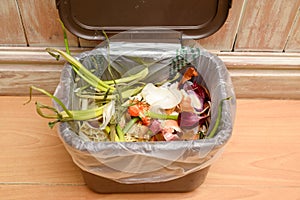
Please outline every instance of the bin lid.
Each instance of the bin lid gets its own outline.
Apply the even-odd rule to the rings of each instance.
[[[145,0],[61,0],[56,0],[57,9],[59,10],[59,16],[67,29],[78,37],[90,40],[100,40],[105,39],[102,32],[104,30],[107,34],[112,34],[136,28],[140,28],[149,30],[157,28],[165,28],[179,31],[183,33],[182,39],[198,39],[206,37],[216,32],[224,23],[228,15],[232,0]]]

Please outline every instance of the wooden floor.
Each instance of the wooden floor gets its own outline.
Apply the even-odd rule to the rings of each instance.
[[[79,171],[64,148],[57,135],[56,130],[49,129],[46,120],[37,116],[34,109],[34,103],[25,106],[21,105],[26,101],[27,97],[3,97],[0,100],[0,196],[1,200],[13,199],[32,200],[36,199],[41,200],[46,199],[65,200],[70,199],[74,200],[97,199],[183,199],[196,200],[203,199],[207,200],[220,199],[224,200],[241,199],[284,199],[291,200],[300,198],[300,101],[286,100],[238,100],[235,125],[233,135],[221,157],[213,164],[203,185],[192,192],[186,193],[126,194],[97,194],[91,191],[86,187]],[[45,103],[50,103],[49,98],[38,97],[34,98]]]

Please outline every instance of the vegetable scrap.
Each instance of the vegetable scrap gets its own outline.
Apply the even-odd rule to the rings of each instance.
[[[201,137],[207,134],[208,127],[210,122],[210,96],[208,92],[202,85],[189,81],[193,77],[198,75],[194,67],[189,67],[183,75],[179,82],[170,83],[168,82],[161,86],[156,86],[152,83],[148,83],[139,94],[133,97],[129,101],[128,112],[129,116],[123,116],[126,117],[125,121],[130,120],[127,118],[133,118],[138,117],[137,124],[135,124],[135,128],[131,129],[126,133],[130,136],[132,140],[141,141],[139,140],[161,141],[184,140],[193,140],[200,139],[200,134],[201,132]]]
[[[77,110],[71,110],[67,108],[61,100],[43,89],[34,86],[30,87],[30,99],[31,101],[32,90],[36,90],[52,98],[56,104],[56,108],[36,102],[36,109],[38,114],[45,118],[55,120],[48,123],[51,128],[58,122],[67,122],[81,138],[86,141],[104,142],[104,141],[127,142],[162,141],[191,140],[196,140],[215,137],[222,115],[222,102],[231,98],[223,99],[218,106],[218,113],[216,121],[210,132],[208,132],[211,121],[211,98],[208,89],[203,85],[198,83],[197,78],[199,74],[196,68],[189,63],[179,71],[180,76],[176,76],[160,83],[148,83],[143,81],[149,74],[149,67],[157,63],[153,63],[149,64],[142,62],[143,69],[133,74],[115,80],[114,75],[110,74],[113,80],[102,80],[89,70],[78,60],[70,55],[69,51],[65,52],[54,48],[47,48],[46,51],[58,60],[60,56],[67,60],[76,75],[75,80],[81,79],[86,85],[74,89],[74,93],[81,107]],[[110,64],[110,60],[107,69],[111,73]],[[142,59],[135,58],[137,61]]]
[[[165,82],[164,84],[158,85],[152,83],[148,83],[126,96],[127,100],[122,105],[125,109],[120,118],[116,122],[116,109],[117,93],[112,93],[108,88],[116,90],[115,83],[125,82],[129,82],[133,80],[132,78],[123,78],[113,81],[102,81],[87,71],[82,64],[77,63],[71,60],[70,63],[73,63],[74,67],[82,72],[87,72],[84,76],[88,83],[95,81],[91,86],[99,86],[93,89],[99,93],[97,97],[105,95],[100,102],[103,101],[98,107],[91,108],[85,105],[83,110],[68,110],[59,99],[42,89],[32,86],[31,90],[37,90],[53,98],[56,103],[61,106],[62,111],[59,111],[55,108],[38,103],[36,103],[38,114],[46,118],[56,120],[49,123],[49,127],[53,127],[58,122],[68,122],[71,124],[77,124],[77,132],[80,137],[87,141],[94,141],[98,142],[105,141],[129,141],[133,142],[152,141],[198,140],[208,137],[208,129],[210,124],[211,108],[211,101],[209,92],[206,87],[191,79],[198,76],[198,73],[194,66],[188,66],[179,79]],[[136,78],[146,77],[145,72],[131,75]],[[66,56],[61,50],[53,50],[62,55],[67,59],[74,59],[70,56]],[[43,113],[44,109],[52,111],[52,115]],[[95,98],[95,102],[100,100]]]

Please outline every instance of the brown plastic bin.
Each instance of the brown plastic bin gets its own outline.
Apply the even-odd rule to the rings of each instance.
[[[59,11],[59,15],[68,30],[79,37],[90,40],[104,40],[105,38],[102,33],[103,29],[109,34],[113,34],[132,29],[139,28],[151,29],[152,28],[165,28],[184,32],[183,39],[197,39],[206,37],[216,32],[224,23],[228,15],[229,10],[231,7],[232,0],[157,0],[89,0],[85,1],[81,0],[56,0],[56,4]]]
[[[92,190],[99,193],[131,193],[154,192],[187,192],[195,190],[198,187],[204,182],[206,177],[209,170],[209,166],[205,168],[177,179],[169,181],[164,182],[150,183],[128,184],[124,184],[116,182],[110,179],[95,175],[91,173],[81,170],[82,175],[87,186]]]
[[[72,157],[74,162],[81,170],[85,181],[88,187],[97,192],[104,193],[143,192],[187,192],[193,190],[203,183],[207,174],[209,167],[220,154],[231,136],[234,121],[235,111],[235,96],[229,74],[223,62],[217,57],[202,49],[194,65],[199,73],[203,75],[203,80],[206,84],[212,96],[212,110],[211,127],[215,124],[218,111],[218,106],[221,100],[230,96],[233,98],[229,101],[223,102],[222,109],[222,116],[217,133],[213,138],[189,141],[153,142],[97,142],[83,141],[67,123],[61,123],[59,129],[59,134],[66,148]],[[72,69],[67,63],[62,72],[62,80],[55,95],[62,100],[69,107],[71,102],[68,95],[72,91],[74,80]],[[92,59],[101,59],[95,53],[101,52],[97,47],[95,52],[83,53],[82,57],[79,56],[79,60],[88,63],[83,59],[92,55]],[[126,61],[131,57],[123,56]],[[156,51],[150,47],[149,50]],[[148,48],[147,45],[142,48]],[[118,60],[120,63],[120,56]]]
[[[211,164],[220,154],[231,135],[235,110],[235,96],[229,74],[223,62],[217,57],[201,49],[199,58],[194,65],[204,76],[202,81],[206,82],[211,94],[216,96],[212,101],[214,113],[212,117],[212,124],[216,123],[216,116],[217,106],[222,99],[231,96],[231,101],[223,104],[223,116],[216,137],[203,141],[193,141],[186,145],[186,141],[181,144],[175,142],[177,149],[171,146],[164,147],[164,143],[144,145],[140,143],[134,144],[125,143],[121,145],[112,142],[97,144],[81,141],[77,135],[66,123],[60,124],[59,134],[66,148],[72,157],[74,162],[80,169],[87,185],[91,190],[101,193],[155,192],[186,192],[194,190],[204,182]],[[169,28],[178,31],[174,32],[166,31],[165,38],[163,33],[153,41],[166,42],[174,42],[174,38],[169,38],[169,34],[179,36],[178,41],[183,45],[192,38],[202,38],[212,34],[218,30],[225,21],[231,4],[231,0],[189,0],[185,1],[177,0],[168,0],[164,1],[158,0],[115,0],[109,1],[91,0],[87,1],[77,0],[56,0],[59,11],[60,17],[69,31],[82,38],[93,40],[105,39],[103,35],[102,30],[111,35],[134,28],[138,28],[133,34],[129,33],[128,42],[135,39],[147,41],[148,35],[157,37],[156,31],[153,35],[152,30],[158,28]],[[151,145],[156,149],[160,149],[165,152],[170,152],[182,149],[183,155],[179,160],[169,161],[170,168],[155,171],[155,180],[147,182],[143,177],[148,175],[151,179],[151,173],[139,173],[132,182],[127,182],[122,178],[110,178],[113,173],[122,175],[122,171],[117,166],[115,170],[93,156],[103,152],[120,152],[121,156],[126,151],[135,151],[146,156]],[[55,93],[66,105],[70,105],[69,95],[73,84],[74,75],[67,63],[62,72],[62,80]],[[159,179],[160,173],[162,178],[168,170],[172,171],[172,167],[181,167],[182,172],[173,172],[177,176]],[[135,155],[125,155],[122,161],[123,165],[127,158],[131,160],[135,159]],[[77,57],[82,61],[90,53],[84,53]],[[129,175],[135,177],[134,172]],[[142,177],[140,183],[138,177]]]

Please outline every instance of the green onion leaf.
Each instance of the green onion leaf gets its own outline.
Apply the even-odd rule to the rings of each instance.
[[[228,97],[223,99],[222,99],[219,104],[218,109],[218,113],[217,118],[215,124],[213,128],[209,134],[206,138],[213,138],[215,135],[219,126],[221,120],[222,114],[222,106],[224,101],[229,100],[233,97]]]

